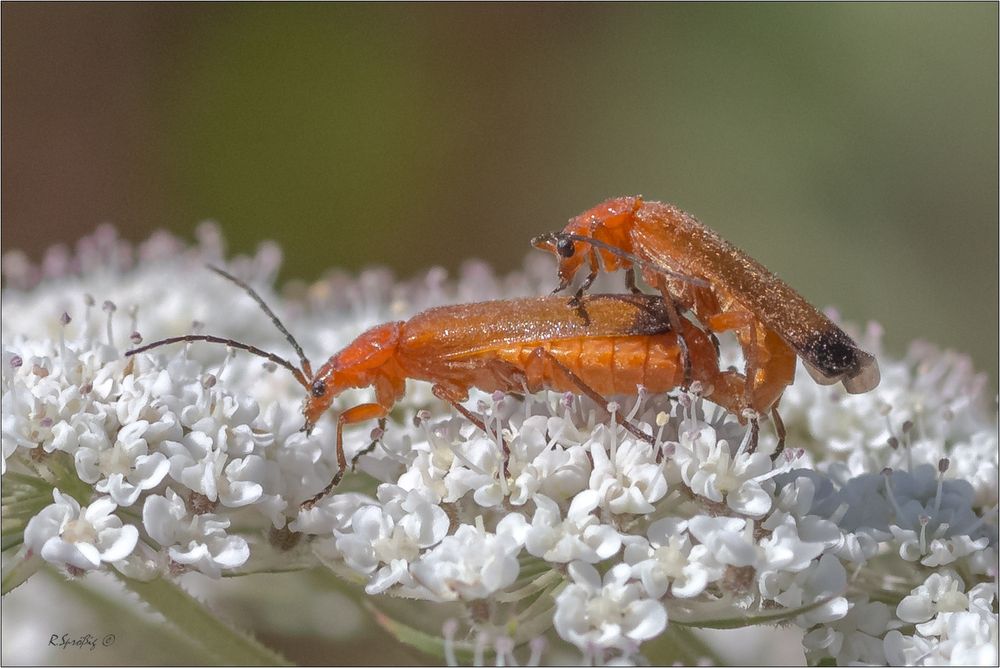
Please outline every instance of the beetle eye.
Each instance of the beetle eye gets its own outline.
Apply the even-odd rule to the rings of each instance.
[[[564,258],[572,257],[575,251],[574,243],[569,239],[562,238],[564,239],[559,239],[556,245],[556,250],[559,255]]]
[[[317,398],[321,397],[325,394],[327,390],[326,383],[322,380],[317,380],[313,382],[311,388],[311,392],[312,396]]]

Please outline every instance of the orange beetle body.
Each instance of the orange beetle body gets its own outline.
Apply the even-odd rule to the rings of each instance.
[[[346,465],[342,445],[342,429],[346,424],[385,417],[404,392],[407,377],[434,383],[434,394],[458,407],[473,387],[488,392],[531,392],[547,389],[594,396],[613,394],[635,395],[639,384],[656,393],[680,387],[684,376],[677,333],[671,330],[661,298],[648,295],[596,295],[583,299],[584,314],[559,297],[530,298],[439,307],[422,312],[407,321],[383,324],[368,331],[331,358],[315,373],[303,410],[309,431],[338,395],[348,388],[375,387],[376,402],[348,408],[339,415],[337,441],[342,470]],[[701,382],[712,400],[736,412],[741,405],[744,380],[741,374],[719,370],[714,346],[704,333],[685,319],[682,333],[690,353],[694,379]]]
[[[703,384],[705,396],[735,413],[743,407],[744,376],[734,371],[719,371],[716,349],[706,334],[688,320],[682,320],[679,332],[672,329],[667,301],[656,295],[590,295],[573,307],[561,296],[492,301],[427,309],[406,321],[391,322],[371,328],[325,362],[315,374],[302,349],[252,288],[219,268],[211,269],[247,290],[285,335],[301,359],[298,367],[282,357],[241,342],[210,335],[185,335],[159,340],[125,352],[129,356],[170,343],[202,341],[223,344],[259,355],[289,370],[308,393],[303,405],[304,430],[309,432],[338,395],[349,388],[374,388],[376,401],[347,408],[337,418],[336,452],[340,469],[327,488],[305,503],[312,504],[337,485],[348,467],[343,445],[344,426],[370,420],[384,420],[398,399],[404,394],[406,378],[432,382],[434,395],[452,405],[485,432],[485,423],[462,405],[472,387],[489,392],[531,392],[547,389],[585,395],[607,407],[606,395],[636,395],[639,384],[656,394],[681,386],[688,375]],[[650,438],[616,412],[613,417],[636,437],[652,442]]]
[[[586,261],[589,265],[588,283],[599,270],[598,257],[607,271],[628,269],[630,287],[634,288],[631,271],[641,269],[645,281],[693,313],[709,332],[734,331],[746,358],[746,406],[762,413],[775,406],[785,387],[793,382],[796,355],[802,358],[813,378],[824,385],[841,381],[851,394],[872,390],[880,382],[877,361],[863,350],[844,332],[773,273],[688,214],[670,204],[644,201],[641,197],[622,197],[608,200],[570,220],[561,233],[538,238],[534,245],[559,255],[560,290],[566,287]]]

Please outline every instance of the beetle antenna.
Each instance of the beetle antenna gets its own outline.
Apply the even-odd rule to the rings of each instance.
[[[137,348],[126,351],[124,356],[131,356],[151,349],[170,344],[181,342],[206,341],[206,342],[224,344],[230,347],[240,349],[269,360],[291,371],[297,382],[308,389],[309,383],[303,371],[293,365],[287,360],[275,354],[263,350],[254,346],[230,339],[209,335],[185,335],[162,339]]]
[[[647,270],[656,272],[677,280],[699,287],[710,287],[709,282],[703,279],[674,271],[660,265],[643,260],[634,255],[615,246],[594,238],[570,233],[561,232],[557,233],[548,233],[535,237],[531,243],[536,246],[547,241],[556,241],[560,239],[566,239],[589,244],[607,251],[628,261],[634,265]]]
[[[209,269],[239,286],[255,301],[268,316],[279,331],[283,333],[299,357],[302,365],[302,372],[306,377],[311,378],[313,374],[311,364],[305,355],[302,348],[276,315],[252,287],[221,268],[211,265],[205,265]]]

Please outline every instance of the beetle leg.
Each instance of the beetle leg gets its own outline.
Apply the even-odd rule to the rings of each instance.
[[[568,286],[570,281],[566,278],[561,279],[559,284],[550,294],[556,294],[565,290]]]
[[[749,454],[756,452],[759,439],[759,420],[756,416],[749,419],[751,434],[746,452]]]
[[[683,386],[688,388],[691,384],[693,379],[693,371],[689,348],[685,339],[682,333],[681,324],[681,317],[672,299],[668,297],[664,301],[668,317],[672,331],[676,332],[676,338],[680,351],[683,370]]]
[[[721,354],[721,347],[720,342],[718,338],[714,332],[710,331],[709,330],[708,335],[715,349],[717,359]]]
[[[530,355],[525,370],[530,376],[532,370],[531,367],[537,364],[544,364],[545,360],[551,365],[552,375],[559,373],[582,393],[606,409],[609,403],[607,399],[591,387],[582,379],[547,350],[541,347],[536,347]],[[613,415],[617,423],[638,439],[644,440],[651,445],[656,444],[654,439],[640,430],[633,424],[622,416],[621,411],[615,411]]]
[[[596,250],[592,249],[591,248],[589,256],[589,264],[590,270],[581,287],[581,291],[584,292],[588,290],[596,279],[599,274],[600,270],[599,256]]]
[[[355,406],[341,413],[338,418],[337,429],[336,452],[339,469],[329,484],[320,492],[301,504],[301,508],[311,508],[341,482],[348,466],[343,446],[343,427],[347,425],[374,419],[383,420],[388,414],[389,408],[377,403],[368,403]]]
[[[771,416],[778,439],[778,443],[775,451],[772,455],[772,461],[776,459],[784,450],[785,444],[786,430],[783,422],[777,410],[777,404],[771,408]]]
[[[358,460],[363,456],[371,453],[379,443],[379,439],[371,441],[370,445],[358,452],[352,459],[350,463],[350,469],[353,474],[355,471]],[[387,418],[382,418],[378,420],[378,428],[383,431],[385,430],[387,422]]]
[[[745,377],[736,370],[721,371],[711,382],[711,389],[703,395],[711,401],[721,406],[736,416],[741,424],[747,423],[743,412],[749,407],[746,400],[745,391]]]
[[[569,305],[580,308],[582,297],[591,286],[596,279],[600,272],[600,266],[597,252],[591,248],[588,256],[590,271],[582,284],[570,301]]]
[[[758,343],[758,328],[756,323],[750,322],[748,325],[748,342],[745,367],[744,373],[746,377],[747,389],[747,397],[753,396],[755,388],[757,384],[757,372],[761,365],[761,350]]]
[[[636,276],[634,267],[630,266],[626,271],[625,276],[626,287],[632,294],[643,294],[636,284]]]
[[[705,319],[705,324],[713,331],[735,331],[740,342],[745,364],[744,372],[746,401],[748,405],[756,405],[754,400],[757,371],[760,366],[760,348],[758,342],[757,325],[751,313],[740,311],[727,311],[715,314]]]
[[[689,348],[682,333],[681,316],[676,304],[668,288],[665,280],[660,279],[657,286],[663,296],[663,302],[671,330],[676,333],[676,337],[680,351],[683,370],[683,387],[687,388],[691,385],[693,378],[693,371]]]
[[[431,388],[434,396],[449,403],[461,414],[481,431],[489,436],[491,433],[483,419],[463,406],[460,402],[467,397],[467,393],[462,393],[441,384],[436,384]],[[497,433],[501,445],[503,462],[503,475],[509,478],[509,465],[510,451],[509,446],[503,437]]]

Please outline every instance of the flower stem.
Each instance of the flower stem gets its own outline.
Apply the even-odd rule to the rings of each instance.
[[[724,660],[706,643],[702,640],[690,629],[670,624],[664,633],[644,646],[643,654],[649,659],[651,665],[664,665],[673,662],[683,665],[695,665],[707,659],[711,665],[724,665]]]
[[[174,582],[161,578],[146,583],[119,576],[120,580],[132,591],[216,659],[224,665],[292,665],[287,659],[260,643],[250,635],[227,624]]]

